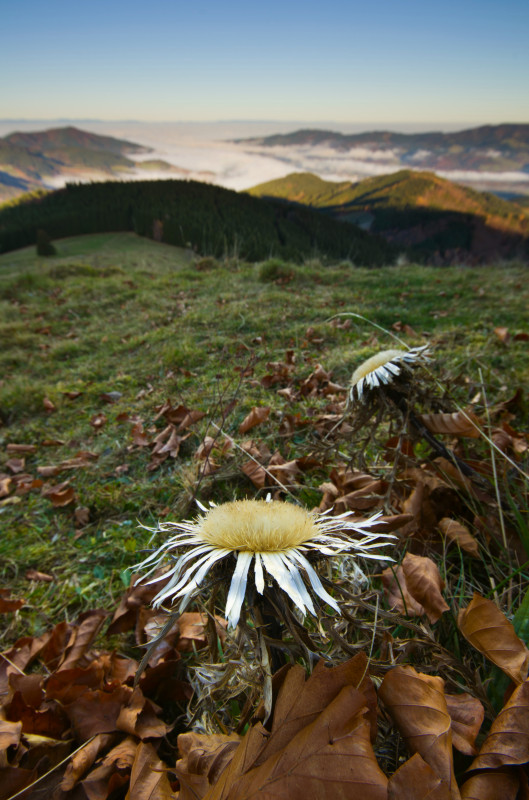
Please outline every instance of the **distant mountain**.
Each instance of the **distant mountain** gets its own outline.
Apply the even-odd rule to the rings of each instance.
[[[149,148],[124,140],[93,134],[71,126],[30,133],[13,133],[0,139],[0,203],[13,198],[23,192],[53,187],[55,180],[61,176],[81,179],[109,177],[127,173],[142,167],[142,162],[136,162],[126,156],[152,152]],[[156,161],[156,169],[169,172],[175,169],[165,162]],[[148,162],[146,169],[152,169],[152,162]]]
[[[128,141],[86,132],[71,126],[38,132],[16,132],[7,136],[2,140],[9,144],[39,153],[47,153],[59,151],[71,148],[79,148],[92,151],[99,150],[120,155],[146,153],[149,149]]]
[[[527,172],[529,181],[529,124],[504,124],[495,126],[485,126],[451,133],[433,132],[406,134],[387,131],[376,131],[347,135],[331,131],[306,129],[287,134],[281,134],[258,138],[235,140],[239,143],[269,148],[276,147],[297,148],[301,147],[319,148],[323,147],[343,153],[360,148],[364,151],[362,158],[369,161],[370,155],[379,162],[385,153],[388,160],[401,165],[437,171],[454,170],[465,170],[495,172],[518,171]]]
[[[340,220],[356,223],[366,230],[382,235],[388,242],[407,249],[433,263],[465,262],[474,263],[514,257],[529,258],[529,211],[520,204],[507,201],[492,194],[479,192],[451,182],[429,172],[403,170],[394,174],[366,179],[357,183],[345,182],[336,183],[325,181],[309,173],[294,173],[284,178],[258,185],[248,191],[254,196],[279,199],[312,207]]]

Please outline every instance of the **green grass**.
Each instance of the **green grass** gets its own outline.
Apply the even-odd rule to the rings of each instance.
[[[261,265],[228,261],[197,268],[192,253],[120,232],[56,241],[57,257],[37,258],[34,247],[0,256],[0,472],[10,476],[8,443],[36,444],[36,453],[26,456],[24,471],[37,477],[37,468],[59,463],[86,449],[98,455],[89,466],[46,479],[56,484],[69,479],[77,494],[76,504],[56,509],[37,489],[0,500],[0,575],[3,586],[29,601],[5,629],[5,638],[41,631],[60,619],[97,606],[113,609],[128,578],[128,571],[148,544],[149,534],[137,524],[153,525],[161,516],[193,513],[192,497],[201,465],[193,456],[205,433],[214,434],[213,422],[222,426],[238,443],[254,435],[288,459],[308,453],[313,443],[306,428],[286,443],[277,430],[284,411],[305,415],[325,408],[325,398],[308,398],[293,404],[259,382],[270,370],[267,363],[284,359],[286,349],[296,351],[295,375],[302,380],[320,363],[333,371],[333,380],[345,385],[358,362],[378,348],[392,346],[390,339],[355,317],[350,328],[335,327],[328,319],[339,313],[355,312],[388,329],[398,321],[412,327],[417,336],[399,333],[409,345],[432,342],[436,362],[450,378],[456,398],[465,405],[479,390],[481,369],[490,402],[505,400],[529,379],[528,342],[511,340],[506,347],[493,332],[496,326],[508,327],[512,335],[527,330],[527,269],[513,264],[489,268],[429,268],[412,266],[365,269],[345,263],[325,267],[315,262],[283,268],[288,279],[263,282]],[[162,430],[165,422],[154,418],[165,399],[205,412],[204,420],[192,426],[176,460],[169,458],[156,470],[149,470],[150,450],[132,445],[130,418],[140,417],[150,436]],[[217,477],[201,482],[199,496],[220,499],[256,494],[235,456]],[[268,423],[241,437],[237,426],[255,404],[273,407]],[[327,478],[325,467],[306,475],[302,499],[309,504],[319,502],[318,484]],[[29,583],[24,574],[32,567],[55,576],[54,583]],[[73,508],[88,507],[91,521],[79,529]],[[90,421],[101,412],[108,417],[100,431]],[[120,392],[117,403],[105,403],[102,393]],[[236,402],[225,418],[222,411],[232,399]],[[46,411],[44,398],[52,402],[56,411]],[[45,447],[44,440],[59,440],[62,444]],[[67,394],[81,392],[74,400]]]

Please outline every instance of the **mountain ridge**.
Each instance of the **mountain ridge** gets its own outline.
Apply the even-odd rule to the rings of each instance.
[[[33,132],[14,132],[0,139],[0,203],[14,198],[22,192],[28,192],[53,187],[53,180],[65,176],[75,178],[98,177],[111,177],[131,171],[142,166],[127,156],[151,153],[152,149],[130,141],[86,132],[72,125]],[[171,172],[171,165],[160,166],[165,162],[159,162],[158,167]]]
[[[384,130],[350,134],[343,134],[332,130],[300,129],[292,133],[233,140],[240,144],[262,147],[266,151],[271,148],[303,147],[317,149],[323,147],[340,154],[350,153],[353,157],[357,148],[363,149],[363,159],[369,162],[370,158],[377,163],[384,163],[423,170],[448,171],[461,170],[487,173],[516,172],[527,173],[527,181],[529,185],[529,123],[506,123],[499,125],[488,125],[447,133],[440,132],[402,133]]]
[[[482,193],[447,180],[431,172],[402,170],[389,175],[367,178],[358,182],[328,182],[310,173],[293,173],[284,178],[257,185],[248,190],[251,195],[305,205],[340,220],[353,222],[366,230],[382,235],[388,242],[413,249],[429,258],[443,262],[457,260],[476,262],[504,257],[529,257],[529,214],[525,207],[488,193]]]

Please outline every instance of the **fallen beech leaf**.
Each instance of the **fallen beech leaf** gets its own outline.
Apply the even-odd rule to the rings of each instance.
[[[452,736],[453,746],[465,755],[476,755],[475,739],[478,734],[484,719],[484,707],[478,699],[467,693],[456,694],[445,694],[446,704],[451,717]]]
[[[0,769],[0,796],[1,800],[8,800],[12,797],[16,797],[19,793],[23,797],[30,798],[27,793],[22,794],[22,790],[31,786],[38,777],[38,772],[36,768],[29,769],[25,769],[19,766],[6,766]]]
[[[207,644],[207,629],[208,619],[206,615],[198,612],[185,612],[178,618],[179,638],[176,646],[179,652],[191,652],[194,648],[199,649]],[[220,617],[215,617],[217,634],[222,642],[225,638],[225,630],[228,622]]]
[[[82,527],[88,524],[90,517],[90,512],[88,508],[80,506],[75,509],[74,514],[74,518],[77,526]]]
[[[53,576],[39,571],[35,569],[31,568],[26,571],[25,576],[27,580],[41,582],[51,582],[55,579]]]
[[[89,648],[96,636],[103,623],[107,617],[107,612],[101,609],[86,612],[80,615],[79,620],[79,625],[75,627],[65,648],[63,658],[60,663],[59,669],[69,669],[77,665],[79,661]]]
[[[159,738],[164,736],[171,730],[171,726],[167,725],[158,718],[156,711],[152,703],[144,697],[140,688],[136,687],[127,701],[120,710],[119,714],[116,721],[116,728],[132,735],[136,736],[141,739],[150,738]]]
[[[438,526],[443,535],[460,546],[462,550],[466,551],[473,556],[479,558],[479,546],[477,541],[472,535],[466,526],[448,517],[444,517],[439,521]]]
[[[355,797],[360,793],[365,800],[387,800],[387,779],[379,768],[370,743],[370,727],[363,715],[365,708],[362,693],[347,685],[322,712],[309,724],[304,726],[278,750],[252,769],[247,756],[252,737],[247,734],[249,745],[245,748],[244,739],[228,766],[221,774],[214,787],[205,795],[204,800],[238,800],[250,797],[274,798],[274,800],[298,800],[314,796],[321,800],[335,800],[339,797]],[[255,735],[266,742],[266,733],[261,726],[255,726]]]
[[[39,465],[37,468],[37,473],[45,478],[54,477],[59,474],[62,470],[61,465]]]
[[[446,413],[424,414],[418,416],[429,431],[434,434],[447,434],[472,438],[479,438],[481,435],[479,431],[479,419],[473,414],[460,412]]]
[[[242,465],[241,470],[252,482],[257,488],[262,488],[266,485],[267,479],[267,474],[264,468],[259,464],[254,461],[247,461]]]
[[[136,421],[131,430],[132,438],[134,444],[140,447],[145,447],[150,445],[150,441],[147,435],[144,431],[143,425],[141,421]]]
[[[130,587],[122,597],[119,605],[115,612],[107,631],[107,635],[112,635],[126,631],[135,628],[137,623],[140,609],[144,606],[149,605],[151,601],[169,579],[167,575],[162,574],[156,582],[150,584],[136,583],[140,576],[137,574],[132,574],[130,580]]]
[[[84,791],[84,795],[91,800],[102,800],[114,795],[121,787],[129,783],[129,776],[134,760],[138,744],[132,737],[127,737],[110,751],[96,768],[90,772],[80,785]]]
[[[429,558],[407,553],[402,562],[402,566],[408,589],[413,598],[423,606],[431,623],[436,622],[449,607],[440,593],[444,586],[436,564]]]
[[[97,431],[101,429],[107,422],[107,418],[104,413],[100,412],[92,416],[90,420],[90,425]]]
[[[219,776],[229,763],[241,740],[240,736],[236,734],[213,734],[209,735],[190,732],[181,734],[178,738],[178,747],[181,757],[176,763],[176,772],[179,778],[180,788],[179,800],[193,800],[197,797],[203,797],[211,786],[214,786]]]
[[[116,724],[122,709],[126,704],[132,693],[131,688],[124,686],[120,686],[111,691],[93,690],[85,691],[71,703],[62,705],[71,722],[74,733],[80,741],[84,741],[100,733],[111,733],[117,731]]]
[[[344,686],[353,686],[364,694],[364,702],[368,709],[372,732],[376,736],[377,701],[373,684],[368,674],[368,664],[366,654],[361,652],[350,660],[329,669],[320,661],[315,667],[311,676],[306,680],[304,670],[300,667],[294,667],[288,672],[282,685],[275,705],[271,736],[259,761],[275,753],[289,741],[305,725],[314,720],[336,697]]]
[[[499,326],[494,328],[494,332],[495,334],[502,344],[507,344],[509,340],[510,336],[508,328],[503,326]]]
[[[0,718],[0,754],[7,750],[7,748],[13,746],[18,747],[22,731],[22,722],[18,721],[16,722],[6,720]]]
[[[444,694],[444,681],[439,677],[417,673],[412,666],[398,666],[387,673],[379,690],[379,696],[385,704],[412,753],[418,752],[450,789],[453,798],[458,798],[459,794],[454,774],[452,747],[451,720]]]
[[[514,768],[507,768],[503,770],[488,771],[471,776],[461,787],[461,800],[517,800],[520,783],[519,778]]]
[[[8,443],[5,450],[9,453],[15,453],[20,454],[27,455],[35,453],[37,449],[37,445],[26,444]]]
[[[113,741],[113,734],[98,734],[72,755],[66,768],[61,784],[62,791],[71,791],[80,779],[93,764],[100,752],[107,748]]]
[[[161,761],[152,744],[141,742],[136,749],[130,777],[130,784],[126,800],[175,800],[175,795],[171,788],[167,773],[169,768]],[[181,791],[178,796],[183,800]]]
[[[408,760],[390,777],[388,785],[388,800],[428,800],[451,800],[450,788],[418,754],[417,752]]]
[[[52,401],[47,397],[45,397],[43,401],[43,405],[46,411],[49,413],[56,411],[56,407]]]
[[[458,616],[458,627],[469,643],[507,674],[515,683],[520,684],[526,679],[529,663],[529,651],[524,643],[516,634],[512,624],[491,600],[486,599],[475,593],[471,602],[465,609],[461,609]]]
[[[253,407],[251,411],[239,425],[239,433],[244,433],[267,420],[271,411],[270,407]]]
[[[21,599],[11,599],[9,596],[11,591],[7,589],[0,589],[0,613],[9,613],[15,611],[19,609],[25,605],[25,600]]]
[[[6,462],[6,466],[12,473],[16,474],[22,472],[25,468],[25,458],[11,458]]]
[[[524,764],[529,761],[529,679],[518,686],[493,722],[489,732],[470,768],[471,770],[488,769],[494,769],[502,766]]]
[[[70,504],[75,500],[76,496],[75,490],[70,485],[68,480],[58,485],[47,485],[42,488],[42,492],[43,496],[50,500],[54,507],[63,507]]]
[[[0,479],[0,498],[8,496],[11,490],[14,485],[14,483],[11,477],[4,475]]]
[[[412,597],[408,588],[403,568],[400,564],[396,569],[393,567],[389,567],[384,570],[382,574],[382,581],[386,598],[390,609],[396,609],[398,612],[407,616],[422,616],[425,612],[424,607]]]

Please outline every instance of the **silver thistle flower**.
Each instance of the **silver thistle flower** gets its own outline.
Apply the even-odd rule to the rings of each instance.
[[[341,608],[325,588],[307,556],[328,557],[354,553],[370,559],[392,560],[371,551],[395,536],[369,531],[381,513],[361,522],[351,521],[348,513],[333,517],[323,514],[314,514],[296,505],[268,500],[240,500],[206,508],[199,503],[202,513],[194,520],[160,523],[156,531],[174,534],[136,568],[149,570],[143,580],[158,568],[167,555],[182,551],[167,574],[168,582],[154,599],[153,605],[158,608],[164,601],[181,599],[180,610],[198,593],[210,569],[218,562],[235,556],[236,560],[227,597],[225,612],[230,629],[237,625],[245,595],[250,565],[254,564],[255,587],[262,596],[270,576],[302,612],[317,615],[308,589],[339,613]],[[363,538],[351,538],[356,534]]]
[[[365,361],[355,370],[351,378],[350,395],[351,402],[356,400],[363,401],[365,392],[391,383],[404,372],[421,363],[425,363],[429,360],[428,355],[428,345],[407,350],[396,349],[381,351]]]

